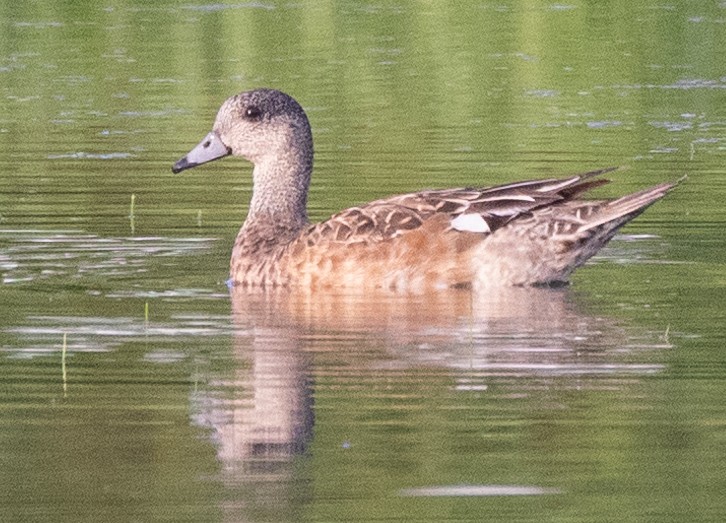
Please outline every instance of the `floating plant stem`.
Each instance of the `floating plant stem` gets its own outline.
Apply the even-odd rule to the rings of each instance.
[[[131,196],[130,207],[129,216],[128,216],[130,221],[131,233],[133,236],[135,233],[135,198],[136,198],[134,193],[133,192]]]
[[[66,366],[67,344],[67,334],[65,333],[63,334],[62,353],[61,363],[62,371],[62,378],[64,396],[67,392],[67,370]]]
[[[149,305],[148,301],[145,302],[144,311],[144,323],[148,328],[149,318]]]
[[[197,213],[197,226],[200,227],[202,226],[202,212],[200,208]]]

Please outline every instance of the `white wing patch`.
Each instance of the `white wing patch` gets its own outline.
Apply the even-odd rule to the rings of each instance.
[[[462,214],[451,221],[451,227],[456,230],[463,232],[486,233],[492,232],[489,226],[482,216],[478,214]]]

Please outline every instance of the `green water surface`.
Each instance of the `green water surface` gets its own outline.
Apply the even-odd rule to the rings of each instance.
[[[726,512],[726,219],[726,4],[720,1],[480,2],[399,1],[115,2],[0,2],[0,520],[12,521],[722,521]],[[480,186],[623,165],[596,194],[604,198],[689,176],[675,191],[631,224],[564,289],[527,289],[475,299],[464,290],[423,296],[229,293],[225,283],[232,241],[245,214],[251,190],[250,164],[231,158],[175,176],[169,167],[208,132],[220,103],[230,95],[262,85],[290,92],[308,112],[315,137],[316,165],[309,201],[311,220],[323,219],[339,209],[395,193],[433,187]]]

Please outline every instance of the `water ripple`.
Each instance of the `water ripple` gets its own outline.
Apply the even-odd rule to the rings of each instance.
[[[126,342],[142,340],[149,344],[178,339],[197,338],[208,338],[223,335],[229,336],[231,329],[228,317],[222,316],[181,316],[173,318],[167,322],[146,322],[143,318],[123,317],[52,316],[27,316],[26,324],[6,329],[6,333],[22,338],[22,347],[14,347],[8,346],[0,349],[12,358],[24,359],[58,354],[62,349],[62,340],[66,335],[67,343],[66,351],[70,354],[88,352],[109,352]],[[180,352],[155,349],[145,356],[145,360],[162,363],[180,359]]]
[[[183,256],[208,251],[215,238],[170,238],[154,236],[144,237],[104,237],[73,230],[19,230],[7,229],[0,231],[0,269],[3,283],[8,284],[65,277],[80,277],[90,275],[106,277],[137,274],[147,271],[149,261],[153,258]]]
[[[439,486],[433,486],[403,489],[398,493],[402,496],[409,497],[460,497],[464,496],[469,497],[502,496],[524,496],[539,495],[558,494],[562,492],[560,489],[526,485],[443,485]]]

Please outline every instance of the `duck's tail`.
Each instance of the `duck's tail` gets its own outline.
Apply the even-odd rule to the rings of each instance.
[[[608,202],[600,207],[597,212],[592,214],[584,225],[579,230],[583,232],[605,226],[605,228],[614,232],[623,225],[639,215],[651,205],[663,197],[686,177],[674,182],[663,183],[653,187],[627,195],[617,199]]]

